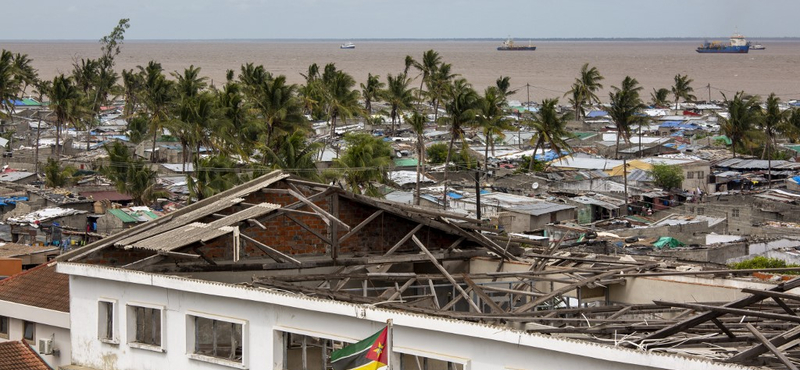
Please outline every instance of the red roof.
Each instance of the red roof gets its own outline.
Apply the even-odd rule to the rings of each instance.
[[[33,348],[23,341],[9,341],[0,343],[0,369],[5,370],[53,370],[36,352]]]
[[[31,306],[63,312],[69,312],[69,280],[68,275],[56,273],[56,263],[47,263],[32,269],[27,270],[0,281],[0,300]]]

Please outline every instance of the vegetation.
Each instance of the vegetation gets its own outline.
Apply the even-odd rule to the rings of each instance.
[[[77,170],[71,166],[62,167],[58,161],[52,158],[48,158],[46,165],[43,167],[45,176],[45,185],[48,187],[57,188],[66,186],[70,181]]]
[[[674,78],[674,84],[671,91],[675,98],[675,110],[679,109],[679,102],[681,98],[685,100],[694,100],[697,98],[692,94],[693,90],[690,84],[694,81],[688,78],[688,75],[677,74]]]
[[[529,125],[536,133],[532,138],[530,143],[534,146],[533,159],[540,148],[547,144],[551,150],[559,154],[563,151],[569,151],[571,148],[565,139],[571,135],[566,131],[567,115],[558,115],[556,107],[559,99],[545,99],[542,103],[539,111]],[[537,162],[536,160],[528,160],[528,171],[534,171],[534,167]]]
[[[609,95],[611,106],[608,113],[615,124],[617,132],[616,142],[615,157],[619,158],[619,147],[620,139],[624,139],[626,143],[630,143],[631,130],[633,126],[644,122],[644,117],[640,111],[645,108],[639,94],[642,88],[636,79],[626,76],[622,82],[621,87],[612,86],[612,91]]]
[[[428,160],[431,164],[437,165],[442,164],[447,160],[448,150],[448,145],[444,143],[436,143],[429,146],[426,151],[426,156]]]
[[[723,93],[725,100],[725,105],[728,111],[728,117],[719,116],[720,126],[721,132],[727,136],[732,142],[731,148],[734,158],[737,154],[737,147],[747,150],[753,149],[755,143],[753,133],[760,114],[759,98],[756,96],[746,96],[743,91],[735,93],[732,99],[728,99]]]
[[[599,103],[600,101],[596,94],[596,92],[603,88],[603,85],[600,83],[604,78],[596,67],[590,67],[588,63],[582,66],[579,77],[576,78],[572,86],[571,90],[567,92],[564,96],[571,96],[570,100],[575,110],[575,120],[579,120],[584,114],[583,105],[595,102]]]
[[[728,266],[732,269],[742,270],[747,269],[756,269],[779,268],[796,267],[800,268],[800,265],[796,264],[788,264],[783,260],[775,258],[770,258],[762,256],[756,256],[754,258],[740,262],[731,264]],[[787,272],[782,272],[781,274],[797,275],[799,273],[794,271]]]
[[[366,133],[348,133],[344,138],[347,148],[333,163],[334,167],[339,170],[339,175],[346,183],[350,191],[357,194],[365,194],[371,196],[382,196],[376,184],[385,182],[387,172],[391,165],[391,147],[389,143]]]
[[[654,180],[655,185],[667,190],[674,189],[680,189],[684,178],[683,171],[681,167],[677,165],[670,165],[657,163],[652,165],[652,169],[650,172]]]

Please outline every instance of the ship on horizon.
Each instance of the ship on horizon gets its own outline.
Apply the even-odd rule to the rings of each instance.
[[[751,44],[745,39],[745,37],[737,32],[730,37],[729,43],[724,43],[717,41],[710,42],[706,41],[695,50],[699,53],[748,53]]]
[[[355,49],[355,44],[351,42],[348,42],[341,45],[340,44],[340,49]]]
[[[514,45],[513,41],[510,37],[505,40],[501,46],[497,47],[497,50],[502,51],[532,51],[536,50],[536,46],[534,46],[529,42],[529,46],[520,46]]]

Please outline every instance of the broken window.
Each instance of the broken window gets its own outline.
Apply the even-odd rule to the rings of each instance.
[[[0,316],[0,338],[8,339],[9,337],[9,318],[5,316]]]
[[[686,178],[689,179],[693,179],[694,177],[694,172],[692,171],[687,171],[687,175]]]
[[[133,313],[133,317],[135,325],[135,335],[132,342],[156,346],[161,346],[162,339],[161,337],[162,313],[161,309],[135,306],[131,306]]]
[[[240,323],[235,323],[203,317],[192,316],[194,323],[195,339],[193,353],[199,355],[226,359],[237,362],[242,362],[242,346],[243,340],[242,329],[243,325]]]
[[[29,342],[35,342],[35,323],[27,321],[23,321],[23,339]]]
[[[110,301],[98,301],[98,338],[103,341],[115,341],[114,322],[114,302]]]

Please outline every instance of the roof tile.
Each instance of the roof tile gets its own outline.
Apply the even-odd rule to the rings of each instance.
[[[33,348],[23,341],[9,341],[0,343],[0,369],[5,370],[52,370],[40,356],[35,352]]]
[[[48,263],[12,276],[0,282],[0,300],[64,312],[70,312],[69,299],[69,280],[68,275],[56,273],[56,263]]]

